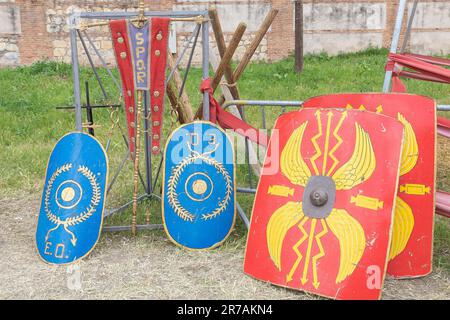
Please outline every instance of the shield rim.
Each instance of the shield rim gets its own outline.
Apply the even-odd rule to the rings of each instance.
[[[234,229],[236,220],[236,173],[235,154],[233,142],[224,129],[217,125],[209,121],[201,120],[186,123],[181,125],[171,132],[167,138],[165,145],[164,152],[164,158],[162,174],[162,182],[161,205],[161,209],[162,223],[166,234],[171,242],[177,246],[188,251],[196,252],[209,251],[214,249],[220,246],[227,240]],[[165,203],[166,159],[166,154],[168,145],[175,132],[180,129],[189,125],[195,124],[208,124],[222,132],[231,146],[233,165],[233,220],[229,230],[226,236],[220,241],[216,243],[212,246],[205,248],[191,248],[183,245],[173,239],[167,228],[165,220],[165,212],[164,207]]]
[[[397,191],[398,193],[399,171],[397,169],[395,188],[393,195],[393,201],[390,213],[391,217],[389,227],[388,245],[387,245],[385,261],[381,276],[381,284],[378,290],[377,300],[381,300],[385,280],[387,276],[387,270],[389,250],[391,245],[392,237],[393,223]],[[252,218],[250,221],[250,226],[247,235],[243,263],[243,273],[256,280],[283,288],[302,292],[335,300],[342,300],[344,299],[339,299],[335,296],[331,296],[324,294],[280,284],[265,280],[262,280],[245,271],[245,266],[249,240],[251,223],[253,220],[253,211],[256,201],[256,193],[255,195],[252,208]],[[287,112],[277,118],[273,127],[277,125],[279,120],[282,116],[286,116],[292,113],[300,113],[304,110],[313,109],[311,108],[305,108],[301,107],[300,109]],[[375,114],[373,115],[394,119],[383,114],[378,114],[369,111],[355,110],[347,110],[353,112],[364,113]],[[317,108],[315,109],[336,110],[346,110],[341,108]],[[404,130],[402,130],[401,142],[401,146],[403,145],[404,137]],[[397,167],[400,168],[401,160],[401,149]],[[266,148],[264,160],[266,159],[269,148]],[[260,177],[256,190],[259,189],[261,178]],[[351,300],[358,300],[356,297]],[[394,120],[398,122],[395,118]]]
[[[99,231],[95,242],[92,247],[87,253],[82,256],[78,257],[74,260],[69,262],[61,263],[56,263],[45,260],[39,251],[36,236],[38,228],[38,224],[41,213],[42,201],[44,194],[44,189],[40,198],[39,213],[37,216],[35,224],[36,225],[35,229],[34,244],[35,249],[40,259],[41,260],[48,265],[65,266],[71,265],[76,263],[87,256],[93,251],[97,244],[100,238],[102,231],[104,218],[103,215],[107,198],[106,188],[104,188],[103,197],[103,204],[101,213],[102,215],[100,223]],[[106,164],[106,172],[105,187],[108,186],[109,161],[108,156],[104,147],[96,137],[84,132],[80,131],[72,131],[63,135],[56,143],[53,147],[51,152],[48,158],[45,173],[46,173],[43,182],[43,189],[47,180],[48,167],[50,162],[51,157],[57,145],[67,136],[74,134],[80,134],[88,136],[96,141],[101,148],[105,156]]]
[[[361,95],[387,96],[391,95],[396,96],[402,96],[419,97],[427,99],[433,101],[434,106],[435,110],[434,117],[434,126],[437,127],[437,120],[438,114],[436,108],[437,104],[435,99],[429,96],[419,94],[390,92],[386,93],[380,92],[341,92],[339,93],[324,94],[311,97],[305,100],[302,105],[301,109],[308,109],[313,107],[303,107],[304,104],[313,99],[323,97],[332,96],[355,95]],[[432,273],[434,269],[433,256],[434,258],[434,241],[431,241],[431,246],[432,258],[430,262],[430,271],[419,275],[403,275],[399,276],[388,272],[386,268],[386,273],[391,277],[395,279],[414,279],[426,277]],[[433,181],[434,185],[433,202],[433,209],[436,205],[436,194],[437,190],[436,186],[437,176],[437,160],[438,134],[436,129],[434,132],[434,172]],[[433,217],[431,234],[434,240],[435,220]],[[384,115],[396,119],[383,113],[380,115]],[[435,208],[432,215],[435,216]],[[365,110],[367,112],[374,112]],[[401,177],[399,174],[399,179]],[[397,183],[400,184],[400,181]],[[316,109],[318,107],[314,107]],[[389,266],[389,259],[388,264]]]

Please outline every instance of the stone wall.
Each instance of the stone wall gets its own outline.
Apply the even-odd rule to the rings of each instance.
[[[0,65],[15,65],[20,63],[20,55],[18,43],[18,38],[21,32],[20,7],[12,1],[0,0]]]
[[[135,11],[138,0],[0,0],[0,66],[23,64],[28,64],[40,59],[51,59],[70,62],[70,50],[68,17],[70,13],[84,11]],[[398,0],[304,0],[304,53],[317,53],[323,51],[333,54],[356,51],[369,47],[389,47],[397,10]],[[226,39],[230,39],[235,28],[241,20],[247,24],[247,30],[235,57],[240,58],[245,50],[244,46],[250,42],[261,22],[271,7],[281,10],[272,27],[255,54],[254,60],[275,60],[287,56],[294,49],[294,21],[292,0],[218,0],[214,1],[202,0],[145,0],[147,10],[196,10],[205,9],[212,5],[217,8],[223,25]],[[427,54],[450,54],[450,0],[421,0],[417,11],[410,43],[411,51]],[[89,36],[108,64],[115,64],[108,30],[105,26],[88,30]],[[193,30],[193,24],[183,23],[172,23],[176,34],[175,45],[179,51]],[[197,50],[193,63],[200,62],[200,50]],[[81,54],[80,59],[83,64],[88,62],[85,55]],[[94,63],[99,64],[99,59],[93,55]],[[212,35],[211,46],[216,48]],[[407,7],[411,10],[413,0]],[[84,48],[78,43],[80,52]],[[89,48],[91,43],[85,42]]]

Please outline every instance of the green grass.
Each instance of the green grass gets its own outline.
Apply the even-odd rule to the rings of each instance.
[[[70,111],[55,110],[55,106],[73,106],[71,65],[52,62],[39,62],[27,67],[0,69],[0,194],[7,195],[22,193],[40,193],[48,157],[56,141],[64,134],[74,129],[74,114]],[[299,75],[293,72],[293,57],[274,63],[254,63],[248,67],[239,82],[241,97],[245,99],[296,100],[303,100],[316,95],[341,92],[378,92],[382,87],[387,50],[370,49],[362,52],[331,57],[325,54],[305,56],[304,71]],[[436,220],[435,236],[435,265],[450,270],[450,255],[448,251],[450,228],[448,221],[440,218]],[[406,80],[408,91],[430,96],[436,99],[438,103],[450,104],[450,87],[446,85]],[[129,161],[108,200],[108,205],[117,205],[131,199],[132,187],[131,177],[132,165]],[[115,171],[126,151],[120,135],[121,131],[114,129],[111,138],[110,158],[111,174]],[[101,142],[105,144],[110,130],[109,111],[101,109],[94,112],[95,122],[102,126],[95,130]],[[186,89],[193,105],[197,106],[201,99],[198,89],[201,73],[200,69],[192,69]],[[81,68],[81,80],[90,82],[92,103],[105,103],[92,71],[88,68]],[[449,168],[446,155],[439,155],[438,178],[437,185],[441,188],[450,190],[450,182],[446,179]],[[245,229],[238,218],[237,226],[230,239],[225,243],[226,248],[234,247],[241,248],[245,243]],[[110,102],[118,103],[118,92],[105,70],[99,70],[100,76],[104,82],[107,92],[111,95]],[[149,209],[152,214],[152,222],[160,222],[159,203],[154,202],[142,204],[139,219],[144,222],[145,209]],[[126,213],[108,220],[106,224],[120,224],[129,223],[131,219],[130,210]],[[250,212],[253,200],[252,196],[239,194],[238,200],[246,212]],[[244,186],[248,178],[245,166],[240,165],[238,169],[238,183]],[[257,116],[259,111],[255,108],[248,111],[248,116],[256,126],[262,124]],[[273,124],[279,110],[268,111],[268,124]],[[170,131],[170,117],[166,111],[165,133]],[[121,127],[125,128],[124,116],[121,109]],[[153,161],[155,171],[158,161]],[[253,176],[253,185],[257,181]]]

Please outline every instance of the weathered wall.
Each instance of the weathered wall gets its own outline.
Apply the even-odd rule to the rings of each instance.
[[[20,63],[20,56],[18,44],[18,39],[21,32],[20,7],[13,1],[0,0],[0,65],[14,65]]]
[[[137,5],[137,0],[0,0],[0,66],[8,65],[27,64],[40,59],[54,59],[68,62],[70,58],[67,17],[72,11],[124,11]],[[304,39],[305,53],[314,53],[325,51],[331,54],[356,51],[369,47],[389,47],[398,4],[398,0],[304,0]],[[238,23],[242,21],[246,22],[248,27],[236,57],[242,56],[245,44],[249,43],[266,13],[273,7],[281,10],[270,31],[258,49],[254,59],[274,60],[287,56],[294,49],[294,28],[293,5],[292,0],[218,0],[214,1],[202,0],[146,0],[147,8],[153,10],[199,10],[214,5],[218,10],[228,40]],[[416,15],[410,44],[412,52],[427,53],[450,54],[450,0],[421,0]],[[109,34],[106,27],[90,30],[89,35],[108,63],[114,63]],[[186,41],[193,27],[192,24],[175,23],[178,49]],[[86,57],[82,55],[80,61],[87,63]],[[199,62],[199,55],[195,55],[195,62]],[[412,0],[408,7],[411,11]],[[215,47],[214,41],[210,44]]]
[[[450,1],[448,1],[425,3],[419,3],[417,9],[413,25],[411,40],[411,50],[418,52],[431,52],[445,54],[450,52]],[[412,5],[409,5],[409,12],[411,9]]]

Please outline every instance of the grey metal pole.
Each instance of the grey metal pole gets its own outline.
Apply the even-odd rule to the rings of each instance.
[[[450,111],[450,105],[437,105],[437,111]]]
[[[239,202],[236,201],[236,208],[240,217],[242,220],[247,229],[249,229],[250,223],[250,222],[247,217],[244,211],[240,205]]]
[[[202,61],[203,81],[209,77],[209,22],[205,20],[202,24]],[[206,91],[203,96],[203,119],[207,121],[210,120],[209,105],[209,96]]]
[[[397,51],[400,36],[405,8],[406,8],[407,0],[400,0],[398,9],[397,14],[395,26],[394,30],[391,44],[390,53],[396,53]],[[392,78],[392,71],[386,71],[383,87],[383,92],[387,93],[390,89],[391,80]]]
[[[91,56],[89,52],[85,42],[79,30],[77,30],[77,34],[79,38],[85,53],[88,59],[89,63],[102,92],[105,99],[108,99],[108,95],[100,78],[98,73]]]
[[[270,107],[274,106],[289,107],[301,107],[303,103],[303,101],[293,101],[273,100],[228,100],[223,103],[223,108],[226,109],[233,105],[237,105],[238,104],[242,106],[253,106]]]
[[[400,52],[402,53],[405,51],[409,41],[411,33],[412,26],[415,16],[415,14],[417,10],[418,0],[414,0],[413,6],[410,14],[408,20],[407,27],[404,38],[402,46]]]
[[[79,71],[78,53],[77,44],[77,31],[75,27],[76,19],[73,13],[70,18],[71,23],[72,27],[70,31],[71,55],[72,66],[73,72],[73,85],[75,108],[75,122],[77,131],[82,131],[82,113],[80,88]]]

